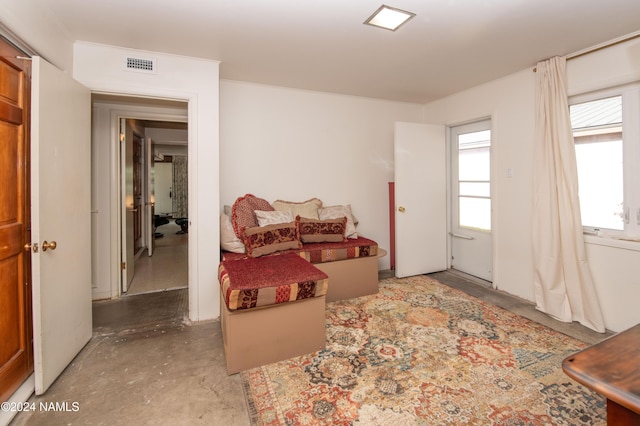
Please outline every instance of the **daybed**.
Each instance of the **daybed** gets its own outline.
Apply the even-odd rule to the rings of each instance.
[[[268,253],[258,252],[259,257],[266,254],[279,254],[284,250],[297,253],[329,275],[330,283],[326,299],[329,302],[378,293],[378,259],[386,255],[386,251],[378,247],[376,242],[358,235],[356,228],[358,222],[352,214],[350,205],[323,207],[322,201],[316,198],[298,203],[278,200],[271,204],[264,200],[249,194],[237,199],[233,206],[227,206],[221,217],[222,260],[237,260],[251,257],[242,239],[242,228],[264,227],[274,223],[265,219],[271,209],[275,215],[279,212],[291,212],[290,218],[298,217],[326,221],[342,217],[347,217],[345,237],[333,238],[324,234],[317,238],[302,235],[302,244],[295,242],[288,245],[269,244],[276,249]]]
[[[248,193],[239,199],[221,216],[222,258],[219,269],[219,279],[221,287],[221,315],[228,374],[324,348],[324,303],[378,293],[378,258],[386,254],[375,241],[356,235],[356,221],[349,206],[322,207],[321,200],[313,199],[300,203],[277,201],[271,204]]]
[[[328,275],[331,283],[327,292],[326,301],[331,302],[378,293],[378,259],[386,255],[386,251],[379,248],[375,241],[362,237],[354,239],[350,239],[345,242],[336,242],[308,243],[299,249],[290,249],[285,252],[277,253],[295,253]],[[223,252],[223,260],[234,260],[247,259],[248,255],[240,253]]]

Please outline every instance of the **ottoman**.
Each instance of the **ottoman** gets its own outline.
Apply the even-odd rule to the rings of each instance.
[[[325,329],[325,298],[328,286],[328,276],[298,255],[293,253],[237,260],[222,261],[219,266],[219,279],[221,290],[221,323],[228,375],[255,367],[324,349],[326,344]]]

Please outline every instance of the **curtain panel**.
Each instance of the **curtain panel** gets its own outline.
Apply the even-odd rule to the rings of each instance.
[[[175,218],[188,218],[188,157],[184,156],[173,156],[173,190],[174,188],[173,204],[172,209]]]
[[[537,309],[563,322],[577,321],[598,332],[605,332],[604,321],[586,257],[578,193],[578,180],[575,151],[568,104],[566,74],[566,58],[555,57],[546,61],[538,62],[536,70],[536,104],[533,179],[533,240],[535,297]]]

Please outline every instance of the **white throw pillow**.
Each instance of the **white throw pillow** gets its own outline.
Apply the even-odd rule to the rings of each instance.
[[[292,222],[294,219],[292,213],[289,211],[280,211],[276,210],[274,211],[254,210],[259,226],[266,226],[276,224]]]
[[[318,210],[319,218],[320,220],[331,219],[337,219],[343,217],[347,217],[347,222],[345,234],[348,238],[354,239],[358,237],[355,224],[356,222],[352,213],[350,204],[346,205],[340,205],[324,207]]]
[[[225,214],[220,214],[220,234],[221,248],[226,251],[237,253],[245,253],[245,247],[241,240],[237,237],[233,228],[232,223],[230,217]]]
[[[297,216],[318,220],[318,209],[322,207],[322,201],[316,197],[302,202],[294,202],[279,200],[274,201],[271,205],[275,210],[282,211],[290,211],[294,219]]]

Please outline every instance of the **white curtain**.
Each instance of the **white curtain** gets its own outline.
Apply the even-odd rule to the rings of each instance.
[[[566,60],[562,57],[555,57],[537,64],[536,81],[536,112],[533,180],[534,188],[533,230],[534,274],[536,308],[561,321],[568,322],[576,321],[598,332],[605,332],[604,321],[586,257],[578,194],[578,182],[575,151],[570,120],[566,83]]]

